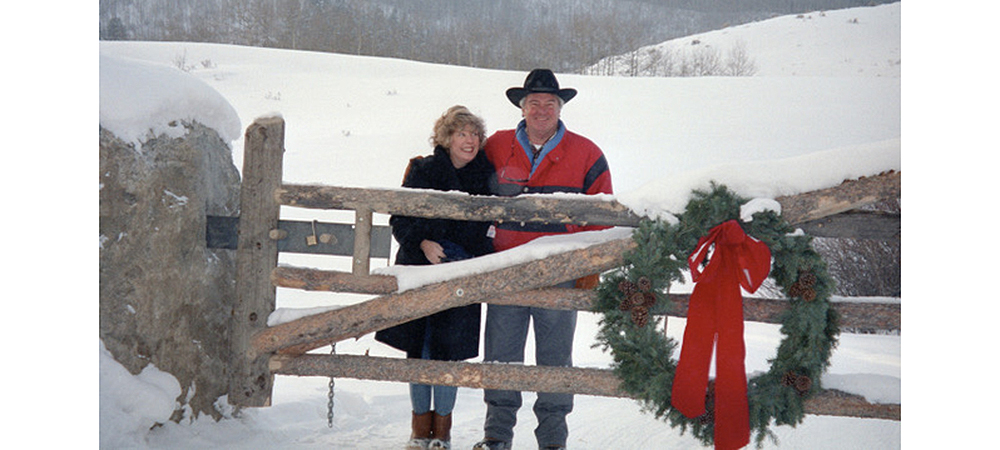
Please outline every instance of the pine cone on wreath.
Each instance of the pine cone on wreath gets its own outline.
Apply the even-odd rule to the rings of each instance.
[[[809,271],[800,271],[800,274],[798,282],[804,287],[809,288],[814,286],[817,280],[816,275]]]
[[[619,305],[619,309],[623,311],[627,311],[632,307],[633,303],[633,295],[637,292],[635,284],[628,280],[623,280],[619,282],[618,287],[619,291],[623,293],[624,297]]]
[[[813,301],[816,297],[816,292],[813,288],[817,280],[816,275],[809,271],[805,270],[800,270],[798,280],[788,287],[788,295],[792,297],[797,297],[802,299],[807,302]]]
[[[790,371],[782,376],[781,383],[782,385],[794,388],[799,395],[803,395],[809,392],[812,385],[811,378],[805,375],[800,375],[792,371]]]
[[[810,390],[812,383],[811,379],[807,376],[801,375],[797,377],[795,382],[794,387],[799,394],[802,395],[806,393]]]
[[[626,279],[619,282],[618,287],[619,291],[621,291],[627,297],[633,293],[637,288],[635,284],[630,281]]]
[[[650,292],[646,292],[642,294],[643,296],[643,301],[642,305],[646,308],[651,308],[655,305],[656,301],[656,295]]]
[[[639,278],[637,285],[639,289],[643,292],[649,292],[652,287],[652,283],[647,277],[643,276]]]
[[[623,280],[618,284],[618,288],[624,295],[624,297],[619,305],[619,310],[624,311],[631,311],[633,323],[640,327],[644,327],[648,322],[649,314],[649,309],[655,305],[656,301],[656,295],[650,291],[652,287],[652,282],[645,276],[639,278],[638,284],[632,282],[628,280]]]
[[[637,292],[633,292],[626,296],[619,305],[619,309],[623,311],[627,311],[639,306],[643,305],[643,297],[641,293]]]
[[[641,328],[645,326],[648,322],[649,314],[648,309],[641,306],[632,307],[631,312],[632,320],[637,326]]]
[[[630,297],[630,303],[633,308],[643,306],[645,306],[646,302],[646,294],[639,292],[634,292]]]

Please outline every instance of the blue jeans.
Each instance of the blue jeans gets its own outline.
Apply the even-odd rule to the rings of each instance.
[[[410,384],[410,394],[412,409],[415,414],[422,414],[431,411],[432,403],[432,398],[435,413],[442,416],[446,416],[453,411],[456,400],[457,390],[457,386],[443,386],[419,384]],[[428,328],[424,338],[424,344],[421,357],[424,359],[429,359],[430,332]]]
[[[516,306],[488,305],[485,331],[484,362],[523,363],[529,320],[533,320],[536,346],[536,363],[540,366],[572,366],[572,351],[577,315],[577,311],[568,311]],[[566,417],[573,409],[573,394],[539,392],[533,408],[538,424],[534,432],[539,447],[551,445],[565,445],[568,437]],[[521,392],[505,390],[484,390],[484,398],[487,408],[484,430],[486,437],[511,442],[518,409],[522,404]],[[572,287],[572,280],[557,287]]]

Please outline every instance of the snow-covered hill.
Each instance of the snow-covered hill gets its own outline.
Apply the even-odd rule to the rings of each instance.
[[[835,77],[884,77],[899,78],[901,71],[901,9],[898,3],[865,8],[857,8],[783,16],[772,19],[689,36],[638,49],[637,64],[642,71],[638,75],[653,75],[651,54],[662,60],[672,54],[675,64],[692,59],[694,55],[715,52],[722,63],[729,59],[734,49],[741,48],[747,58],[755,67],[754,75],[766,77],[802,76]],[[607,73],[603,68],[611,66],[616,74],[630,74],[633,55],[627,54],[609,58],[594,65],[587,73]]]

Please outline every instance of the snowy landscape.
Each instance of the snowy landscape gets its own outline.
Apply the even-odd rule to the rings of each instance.
[[[771,198],[834,186],[845,180],[901,169],[901,7],[897,4],[782,17],[680,39],[663,45],[684,45],[693,41],[724,48],[741,41],[759,70],[753,77],[651,78],[600,77],[558,74],[560,84],[580,92],[562,111],[567,128],[590,138],[603,149],[614,177],[615,198],[643,215],[665,215],[682,210],[691,191],[719,181],[746,198]],[[515,126],[521,115],[504,97],[505,89],[522,84],[526,73],[438,65],[391,59],[209,44],[130,42],[100,42],[100,125],[138,146],[151,133],[177,133],[172,121],[193,119],[215,128],[232,143],[234,163],[242,169],[243,131],[256,118],[280,114],[286,122],[284,176],[286,182],[386,188],[399,187],[408,159],[429,153],[432,122],[448,107],[460,103],[485,119],[488,132]],[[133,377],[100,346],[100,448],[297,448],[378,449],[401,448],[409,436],[410,408],[406,384],[337,378],[333,426],[327,427],[328,378],[276,377],[271,407],[244,410],[235,418],[223,397],[218,408],[230,417],[218,422],[206,417],[169,422],[180,387],[172,376],[151,366]],[[571,449],[703,449],[697,440],[644,413],[634,400],[577,395],[574,412],[568,417]],[[872,402],[902,403],[901,335],[843,334],[821,385],[862,395]],[[902,447],[901,421],[808,416],[798,427],[773,427],[779,442],[765,441],[765,449],[892,449]],[[279,289],[272,324],[325,308],[359,302],[367,296]],[[484,409],[480,390],[461,388],[455,410],[452,434],[454,448],[468,448],[481,438]],[[777,324],[746,323],[747,372],[765,372],[781,338]],[[579,367],[608,367],[611,356],[593,347],[599,316],[580,313],[573,359]],[[337,344],[337,353],[395,357],[404,356],[369,336]],[[515,449],[535,448],[531,393],[527,392],[515,434]],[[350,271],[350,259],[283,254],[279,263]],[[282,218],[351,222],[352,214],[285,208]],[[386,260],[373,260],[372,266],[419,285],[442,275],[388,267]],[[685,319],[669,318],[668,334],[680,342]],[[839,301],[900,302],[898,298],[834,299]],[[619,236],[628,230],[616,229],[605,234]],[[549,243],[556,249],[579,244]],[[534,363],[530,344],[526,363]]]

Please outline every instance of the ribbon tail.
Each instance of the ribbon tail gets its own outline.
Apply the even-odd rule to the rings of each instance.
[[[715,441],[717,449],[736,449],[744,447],[749,441],[749,413],[745,364],[746,352],[744,338],[744,326],[742,306],[742,296],[737,283],[732,283],[720,297],[718,342],[716,350],[715,415]]]
[[[671,405],[687,417],[692,418],[699,417],[705,413],[705,400],[712,354],[715,343],[715,305],[716,289],[713,283],[697,283],[689,301],[689,306],[681,351],[671,388]]]
[[[715,414],[714,444],[717,450],[734,450],[742,448],[749,444],[750,437],[749,416],[745,384],[742,394],[734,392],[728,393],[721,389],[717,379],[716,388],[716,396],[717,400],[722,396],[729,396],[733,401],[717,403]]]

